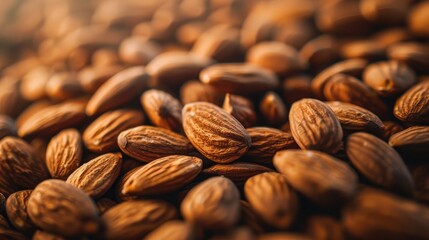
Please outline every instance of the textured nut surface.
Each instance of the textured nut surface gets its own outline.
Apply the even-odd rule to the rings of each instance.
[[[393,112],[396,118],[402,121],[411,122],[429,122],[429,81],[423,81],[410,89],[401,96],[397,100],[394,106]]]
[[[8,198],[6,204],[6,209],[7,215],[9,220],[16,229],[24,233],[31,234],[37,229],[30,219],[27,212],[27,203],[30,196],[32,192],[31,190],[22,190],[24,191],[19,191],[12,194]]]

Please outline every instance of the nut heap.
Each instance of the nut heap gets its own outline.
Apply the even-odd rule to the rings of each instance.
[[[0,240],[88,240],[309,240],[422,240],[429,239],[429,2],[413,0],[131,0],[11,0],[2,2],[0,26]]]

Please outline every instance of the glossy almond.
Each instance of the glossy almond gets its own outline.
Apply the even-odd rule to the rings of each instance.
[[[382,140],[370,134],[361,132],[350,135],[347,140],[346,147],[347,155],[356,169],[368,179],[376,184],[389,190],[395,192],[408,195],[412,192],[413,186],[413,181],[410,173],[399,154],[395,150]]]
[[[144,125],[146,126],[140,126],[126,130],[120,133],[117,139],[118,145],[124,153],[140,161],[147,162],[166,156],[178,154],[188,154],[193,151],[193,147],[186,137],[183,136],[169,130],[162,128]]]
[[[178,155],[173,155],[165,157],[153,161],[147,164],[132,174],[123,185],[122,193],[128,195],[147,196],[168,193],[181,188],[193,180],[201,171],[203,163],[201,159],[194,157]]]
[[[180,132],[182,128],[182,120],[181,111],[183,107],[181,103],[175,98],[169,94],[163,91],[153,89],[147,91],[143,93],[140,100],[144,110],[147,115],[151,121],[154,125],[159,127],[168,129],[173,131]]]
[[[123,70],[112,77],[100,86],[94,94],[93,94],[86,107],[86,113],[91,116],[97,115],[107,111],[118,107],[124,105],[133,99],[141,94],[148,83],[149,79],[149,75],[143,67],[139,66],[140,67],[133,67]]]
[[[191,190],[184,199],[181,204],[181,212],[186,221],[196,224],[208,229],[227,229],[233,227],[239,219],[240,213],[240,198],[238,190],[235,186],[229,179],[222,177],[213,177],[199,184],[193,188]]]
[[[32,234],[36,230],[36,226],[32,222],[29,217],[27,211],[27,203],[30,196],[32,192],[31,190],[22,190],[24,191],[19,191],[12,194],[8,197],[6,204],[6,209],[7,215],[9,220],[16,229],[26,234]]]
[[[224,100],[223,105],[223,109],[230,114],[240,122],[245,128],[253,126],[256,122],[257,118],[253,104],[250,100],[244,97],[238,95],[234,95],[227,93]]]
[[[86,148],[93,152],[98,153],[105,153],[117,149],[117,138],[120,133],[125,130],[143,124],[144,120],[144,116],[142,112],[137,110],[125,109],[116,110],[107,112],[102,115],[92,122],[85,130],[82,137]]]
[[[46,150],[46,163],[48,170],[53,178],[64,179],[64,180],[75,170],[79,167],[82,157],[82,141],[80,133],[75,129],[67,129],[62,131],[52,138],[49,143]]]
[[[278,171],[284,175],[292,187],[313,201],[323,206],[333,206],[343,203],[352,197],[357,187],[358,180],[357,175],[351,167],[345,163],[327,154],[321,152],[308,150],[284,150],[276,153],[273,159],[274,165]]]
[[[331,153],[337,152],[342,146],[342,142],[343,132],[340,123],[335,114],[327,104],[315,99],[303,99],[296,102],[291,106],[289,116],[291,132],[298,145],[303,149],[319,150]]]
[[[96,233],[100,227],[100,223],[97,208],[90,198],[85,193],[71,185],[61,180],[46,180],[37,186],[31,194],[27,204],[27,211],[33,223],[43,230],[66,237],[73,237]]]
[[[283,124],[287,121],[288,117],[288,110],[283,101],[277,93],[273,92],[270,91],[265,94],[259,105],[259,109],[266,122],[267,123],[272,126],[277,126],[277,127]]]
[[[389,145],[400,151],[405,151],[411,153],[420,154],[423,156],[428,153],[429,149],[428,150],[429,142],[429,126],[412,126],[391,136],[389,140]]]
[[[102,196],[112,185],[118,176],[120,172],[122,163],[122,157],[120,153],[108,153],[91,160],[81,166],[77,169],[68,177],[66,182],[80,189],[91,197],[94,198],[98,198]]]
[[[186,104],[182,111],[183,123],[184,130],[189,140],[198,151],[211,160],[220,163],[229,163],[241,157],[248,149],[251,145],[251,141],[250,137],[240,122],[222,109],[213,104],[202,102]]]
[[[401,96],[397,100],[394,106],[393,112],[396,118],[402,121],[409,122],[429,122],[429,81],[423,81],[410,89]]]
[[[254,176],[247,180],[244,189],[246,197],[252,207],[263,220],[270,225],[280,229],[287,229],[295,219],[298,213],[298,199],[295,193],[288,184],[286,177],[278,173],[263,173],[258,175]]]
[[[24,188],[32,189],[40,182],[48,178],[49,175],[44,163],[36,157],[34,149],[26,142],[20,139],[12,137],[6,137],[0,141],[0,168],[1,174],[7,176],[11,183],[17,186]]]
[[[108,210],[102,217],[106,228],[105,235],[105,239],[109,240],[124,239],[136,240],[141,239],[150,232],[168,221],[177,217],[177,212],[175,208],[166,202],[150,200],[131,200],[123,202]]]
[[[227,178],[234,182],[237,185],[242,185],[250,178],[256,175],[266,172],[272,172],[273,170],[267,167],[260,165],[251,163],[241,162],[237,162],[229,164],[217,164],[207,168],[203,170],[202,174],[206,176],[222,176]]]

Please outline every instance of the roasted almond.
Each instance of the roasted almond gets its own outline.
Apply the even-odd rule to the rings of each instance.
[[[51,99],[59,101],[63,101],[80,95],[84,92],[77,78],[76,73],[70,72],[59,72],[53,74],[49,79],[46,84],[45,89],[46,93]]]
[[[402,121],[409,122],[429,122],[429,81],[423,81],[410,89],[401,96],[397,100],[394,106],[393,112],[396,118]]]
[[[149,79],[149,75],[143,67],[139,66],[137,67],[133,67],[123,70],[112,77],[100,86],[94,94],[93,94],[86,107],[86,113],[91,116],[97,115],[124,105],[133,99],[141,94],[148,83]]]
[[[291,106],[289,116],[291,132],[297,144],[303,149],[319,150],[331,153],[337,152],[342,146],[342,142],[343,132],[340,123],[335,114],[327,104],[315,99],[303,99],[296,102]]]
[[[120,153],[108,153],[91,160],[78,168],[67,178],[67,183],[68,183],[80,189],[91,197],[94,198],[98,198],[102,196],[112,185],[118,176],[120,172],[122,161],[122,157]]]
[[[150,200],[131,200],[120,203],[103,214],[102,218],[105,224],[106,231],[105,232],[105,237],[107,240],[126,239],[141,239],[150,232],[164,223],[177,217],[177,212],[175,208],[166,202]]]
[[[120,109],[107,112],[102,115],[92,122],[85,130],[82,137],[86,148],[93,152],[98,153],[104,153],[116,150],[118,146],[117,145],[117,138],[120,133],[125,130],[143,124],[144,120],[144,116],[142,112],[137,110],[127,109]]]
[[[38,185],[31,194],[27,204],[27,210],[31,220],[35,225],[44,230],[66,237],[73,237],[85,235],[90,235],[96,233],[100,228],[100,222],[97,208],[88,195],[71,185],[61,180],[46,180]]]
[[[280,126],[286,122],[288,117],[288,112],[286,107],[284,103],[278,94],[270,91],[266,93],[260,103],[259,108],[260,111],[265,120],[269,125],[278,127],[279,126]]]
[[[0,78],[0,114],[9,116],[15,118],[21,111],[26,106],[26,102],[23,97],[20,91],[19,92],[20,83],[19,79],[12,77],[7,76]]]
[[[65,180],[71,173],[79,167],[82,157],[82,141],[80,133],[75,129],[67,129],[62,131],[55,136],[51,139],[48,146],[46,150],[46,163],[48,170],[53,178],[57,178]]]
[[[346,147],[347,155],[356,169],[368,179],[378,185],[394,192],[407,195],[411,194],[413,187],[413,181],[410,173],[399,154],[395,150],[382,140],[370,134],[360,132],[350,135],[347,140]]]
[[[16,229],[25,234],[30,235],[36,230],[36,226],[32,222],[29,217],[27,211],[27,203],[30,196],[32,192],[31,190],[22,190],[24,191],[19,191],[12,194],[8,197],[6,204],[6,210],[9,220]]]
[[[104,83],[113,76],[122,70],[124,68],[121,66],[110,66],[108,67],[89,67],[85,68],[80,71],[79,70],[78,76],[77,76],[80,83],[80,84],[85,91],[89,93],[93,93]]]
[[[389,140],[389,145],[400,151],[404,151],[406,153],[413,153],[417,155],[425,156],[429,151],[428,147],[429,145],[429,126],[412,126],[391,136]]]
[[[295,219],[298,213],[298,199],[295,193],[288,184],[286,177],[278,173],[263,173],[252,177],[245,182],[244,192],[247,199],[252,207],[263,220],[270,225],[280,229],[287,229]]]
[[[327,154],[321,152],[308,150],[284,150],[276,153],[273,159],[274,165],[278,171],[284,175],[292,187],[313,201],[323,206],[333,206],[343,203],[352,197],[357,187],[358,180],[357,175],[351,167],[345,163]]]
[[[233,117],[221,108],[209,103],[203,102],[197,102],[185,105],[182,112],[184,130],[189,140],[198,151],[211,160],[218,163],[228,163],[233,161],[244,155],[251,145],[251,141],[250,137],[240,122]]]
[[[252,102],[246,98],[238,95],[234,95],[227,93],[224,100],[223,105],[223,109],[230,114],[235,118],[245,127],[249,127],[253,126],[256,122],[257,119],[254,107]]]
[[[150,126],[139,126],[124,131],[120,133],[117,139],[118,145],[124,153],[140,161],[147,162],[166,156],[178,154],[188,154],[193,151],[193,147],[186,137],[183,136],[169,130],[162,128]]]
[[[168,129],[173,131],[180,132],[182,128],[182,120],[181,111],[183,107],[181,103],[175,98],[169,94],[163,91],[159,90],[152,89],[144,92],[140,100],[144,110],[146,114],[154,125],[159,127]]]
[[[126,195],[143,196],[157,195],[171,192],[179,189],[190,182],[201,172],[203,163],[201,159],[195,157],[178,155],[173,155],[161,158],[160,158],[153,161],[140,168],[131,175],[124,184],[121,192]]]
[[[233,227],[238,222],[240,215],[240,196],[238,191],[234,184],[229,179],[222,177],[214,177],[204,181],[193,188],[191,190],[182,201],[181,206],[181,212],[186,221],[199,225],[207,229],[227,229]]]

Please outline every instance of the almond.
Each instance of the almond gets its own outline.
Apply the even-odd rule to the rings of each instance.
[[[212,86],[210,86],[206,84],[204,84],[199,81],[189,81],[182,86],[180,90],[180,94],[181,100],[183,104],[187,104],[187,103],[203,101],[212,103],[219,106],[223,103],[222,102],[224,95],[218,91]]]
[[[394,106],[393,112],[396,118],[402,121],[409,122],[429,122],[429,81],[423,81],[410,89],[401,96],[397,100]]]
[[[259,108],[262,115],[267,123],[272,126],[279,126],[283,124],[287,121],[288,115],[287,109],[281,98],[274,92],[271,92],[271,91],[266,93],[260,103]]]
[[[108,153],[91,160],[78,168],[67,178],[67,183],[68,183],[80,189],[90,196],[94,198],[98,198],[102,196],[112,185],[118,176],[120,172],[122,161],[122,157],[120,153]]]
[[[6,210],[9,220],[16,229],[25,234],[30,235],[36,230],[36,226],[32,222],[29,217],[27,211],[27,203],[30,196],[32,192],[31,190],[22,190],[24,191],[19,191],[12,194],[8,197],[6,204]]]
[[[340,123],[335,114],[327,104],[315,99],[303,99],[296,102],[291,106],[291,109],[289,115],[291,132],[298,145],[303,149],[319,150],[331,153],[337,152],[342,146],[342,142],[343,132]]]
[[[240,122],[223,110],[215,105],[204,102],[197,102],[185,105],[182,112],[184,130],[189,140],[197,150],[212,161],[220,163],[229,163],[241,157],[248,149],[251,145],[251,141],[250,137]]]
[[[157,228],[144,238],[144,240],[170,240],[173,235],[175,239],[184,239],[182,240],[189,239],[197,239],[195,231],[193,227],[189,224],[183,221],[176,220],[172,220],[163,224],[159,227]]]
[[[257,119],[254,107],[252,102],[244,97],[227,93],[224,100],[223,105],[223,109],[230,114],[235,118],[245,127],[249,127],[253,126],[256,122]]]
[[[418,155],[424,156],[428,153],[429,139],[429,126],[412,126],[391,136],[389,140],[389,145],[405,153],[412,153]]]

